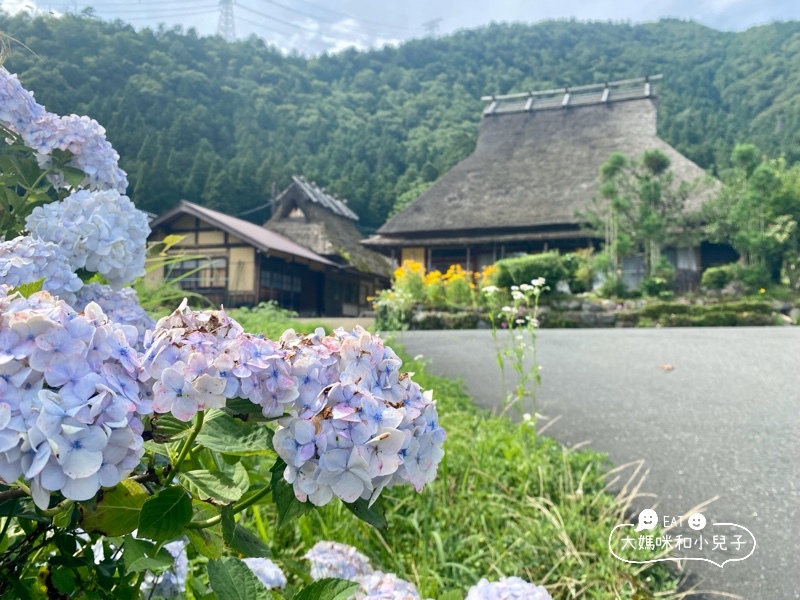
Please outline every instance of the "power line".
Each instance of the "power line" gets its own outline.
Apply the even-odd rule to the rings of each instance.
[[[216,13],[218,7],[214,6],[211,10],[207,10],[202,12],[188,12],[160,15],[156,15],[156,20],[179,18],[202,16],[210,14]],[[150,15],[142,15],[138,16],[117,17],[117,19],[124,21],[129,21],[144,20],[153,21],[154,17]]]
[[[273,21],[298,29],[316,33],[318,32],[318,30],[310,28],[266,14],[241,4],[236,4],[238,8],[266,19]]]
[[[126,13],[132,12],[138,15],[144,16],[151,15],[157,16],[161,12],[189,11],[191,12],[210,9],[214,10],[218,9],[217,5],[202,5],[204,6],[178,7],[169,6],[159,7],[155,6],[146,8],[127,7],[121,6],[107,9],[108,12],[119,13],[119,12]],[[96,7],[94,10],[97,11]]]
[[[419,33],[417,29],[404,26],[387,24],[353,17],[344,13],[326,7],[302,0],[295,0],[298,2],[315,9],[324,11],[342,18],[354,20],[360,23],[388,29],[402,30],[408,32]]]

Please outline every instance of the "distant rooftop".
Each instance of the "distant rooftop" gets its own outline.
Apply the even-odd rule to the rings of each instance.
[[[294,182],[304,193],[311,201],[331,210],[334,214],[356,221],[360,218],[346,205],[346,200],[342,200],[328,193],[323,189],[319,188],[316,184],[308,181],[301,176],[292,176]]]
[[[646,77],[579,86],[566,86],[561,88],[537,91],[532,91],[502,95],[485,96],[480,99],[491,103],[483,111],[483,116],[491,116],[501,114],[560,109],[655,97],[656,90],[652,82],[662,79],[662,74]]]

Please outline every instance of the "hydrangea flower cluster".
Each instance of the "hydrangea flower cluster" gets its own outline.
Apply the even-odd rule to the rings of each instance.
[[[9,484],[20,477],[29,482],[34,502],[41,508],[48,508],[51,492],[59,491],[70,500],[86,500],[94,496],[100,488],[114,486],[137,465],[143,453],[142,422],[137,413],[149,413],[148,401],[142,399],[136,376],[139,367],[137,354],[130,344],[135,341],[135,330],[109,323],[99,306],[90,303],[82,314],[77,314],[66,304],[43,291],[26,298],[17,293],[8,295],[5,287],[0,294],[0,480]]]
[[[51,167],[53,150],[69,151],[72,155],[69,165],[81,170],[86,175],[80,186],[95,190],[116,190],[123,194],[128,185],[126,173],[118,166],[119,156],[105,137],[105,129],[92,119],[75,115],[61,116],[49,112],[34,100],[32,93],[24,89],[15,75],[0,66],[0,125],[19,134],[26,145],[37,152],[40,166],[45,169]],[[56,185],[64,185],[64,178],[58,174],[53,180]]]
[[[438,413],[429,393],[424,393],[408,374],[400,374],[401,360],[381,339],[358,327],[348,334],[340,328],[327,337],[321,329],[308,336],[299,336],[289,329],[281,339],[281,345],[292,366],[292,373],[297,383],[298,395],[287,417],[281,420],[273,441],[276,451],[287,464],[284,476],[293,486],[297,498],[319,506],[328,503],[335,496],[346,502],[353,502],[360,498],[374,502],[385,487],[409,481],[418,491],[435,478],[437,466],[443,455],[444,430],[438,425]]]
[[[225,407],[226,399],[245,398],[262,407],[263,414],[269,418],[279,418],[299,394],[290,372],[289,363],[281,357],[278,344],[261,337],[245,333],[240,325],[226,315],[224,311],[192,311],[185,301],[170,315],[159,320],[154,330],[148,331],[145,338],[141,380],[153,389],[153,406],[156,413],[171,413],[177,419],[188,421],[200,410]]]
[[[466,600],[552,600],[551,596],[544,587],[534,585],[518,577],[502,578],[496,582],[490,582],[484,578],[479,581],[478,584],[470,588],[467,595]]]
[[[185,598],[187,581],[189,570],[188,558],[186,548],[189,542],[183,538],[164,545],[164,549],[168,551],[175,561],[172,568],[159,575],[154,575],[151,571],[146,572],[141,588],[145,593],[145,598],[163,598],[167,599],[178,598]]]
[[[376,571],[372,567],[368,558],[349,545],[327,541],[323,541],[315,544],[304,556],[311,564],[310,572],[312,579],[335,578],[358,582],[360,586],[355,595],[355,600],[419,600],[420,596],[414,586],[392,574]]]
[[[355,600],[420,600],[421,598],[415,586],[409,582],[401,579],[394,574],[376,571],[368,575],[355,579],[360,585],[355,595]]]
[[[136,208],[129,198],[121,195],[116,191],[99,191],[79,190],[61,201],[36,207],[26,219],[26,226],[34,237],[57,244],[65,253],[73,270],[83,269],[103,275],[115,290],[145,274],[146,241],[150,231],[146,214]]]
[[[143,343],[144,337],[147,330],[155,327],[155,322],[141,306],[136,293],[132,288],[124,288],[118,291],[113,290],[110,286],[97,283],[90,283],[85,285],[78,291],[76,303],[73,307],[79,311],[83,310],[89,303],[94,302],[99,305],[110,321],[120,324],[135,327],[137,331],[139,343]]]
[[[344,544],[328,541],[319,541],[303,556],[311,563],[310,572],[312,579],[317,580],[327,578],[335,578],[351,580],[371,574],[373,570],[367,557],[359,552],[354,547]]]
[[[250,569],[267,589],[282,588],[287,585],[287,580],[284,574],[278,566],[270,560],[265,558],[244,558],[243,561]]]
[[[76,299],[75,292],[82,288],[83,283],[72,270],[67,257],[58,245],[33,238],[29,236],[20,236],[10,240],[0,242],[0,281],[9,286],[16,287],[22,284],[34,282],[44,278],[43,288],[70,304],[74,303]]]

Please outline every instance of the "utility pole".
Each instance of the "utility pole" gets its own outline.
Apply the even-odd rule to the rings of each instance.
[[[218,35],[219,35],[228,42],[233,42],[236,38],[235,25],[233,7],[233,0],[220,0],[219,5],[219,10]]]
[[[426,22],[421,25],[425,31],[427,37],[434,37],[438,34],[439,28],[442,18],[437,18]]]

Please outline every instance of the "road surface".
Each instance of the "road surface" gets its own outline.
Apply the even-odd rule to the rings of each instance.
[[[748,527],[758,541],[755,553],[745,561],[729,563],[722,569],[705,562],[689,562],[688,572],[702,579],[700,589],[736,594],[748,600],[788,600],[800,598],[800,328],[708,328],[541,330],[537,346],[542,378],[536,410],[550,418],[561,417],[545,432],[568,446],[588,441],[592,448],[606,453],[618,465],[643,458],[650,471],[644,490],[657,494],[660,514],[680,515],[704,501],[719,496],[705,512],[709,522],[734,522]],[[435,374],[462,379],[478,404],[495,409],[500,405],[499,372],[489,331],[407,331],[397,337],[411,355],[424,354]]]

